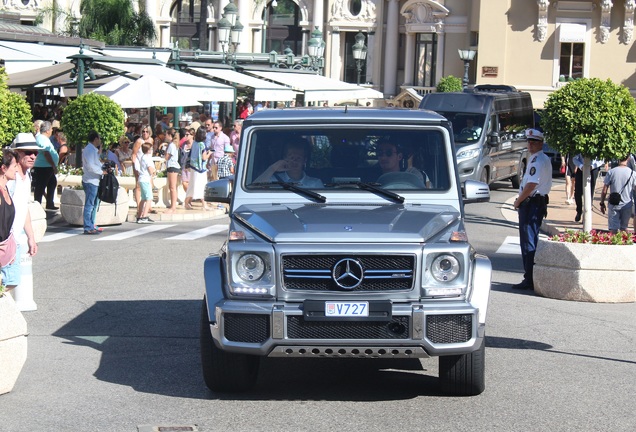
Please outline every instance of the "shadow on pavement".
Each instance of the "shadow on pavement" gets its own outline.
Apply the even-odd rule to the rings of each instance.
[[[209,391],[203,381],[200,362],[199,333],[200,300],[150,300],[146,301],[99,301],[55,332],[54,336],[68,340],[71,344],[88,347],[101,351],[100,363],[94,375],[98,380],[130,387],[139,392],[197,399],[252,400],[313,400],[374,401],[410,399],[421,395],[440,396],[437,375],[437,359],[424,359],[425,364],[435,366],[433,371],[426,370],[418,359],[382,360],[352,359],[262,359],[257,385],[252,391],[240,394],[215,394]]]

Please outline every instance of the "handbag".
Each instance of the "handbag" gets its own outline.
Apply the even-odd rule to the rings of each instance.
[[[609,204],[614,205],[619,205],[622,201],[621,194],[625,188],[629,183],[634,172],[633,173],[633,169],[630,175],[630,177],[623,187],[620,192],[613,192],[609,194],[608,200]]]
[[[565,174],[566,172],[566,168],[565,166],[561,166],[560,169],[560,174]]]
[[[8,238],[0,243],[0,267],[4,267],[12,263],[16,256],[17,245],[14,236],[12,232]]]

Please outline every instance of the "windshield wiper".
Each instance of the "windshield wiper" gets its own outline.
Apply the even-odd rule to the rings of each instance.
[[[267,187],[275,185],[281,186],[284,189],[289,190],[298,194],[315,199],[317,202],[326,203],[326,197],[322,195],[311,190],[302,188],[297,186],[293,183],[281,181],[273,181],[271,182],[266,182],[252,183],[251,186],[258,186]]]
[[[359,187],[361,189],[373,192],[383,197],[394,201],[398,203],[404,203],[405,199],[400,195],[388,190],[381,188],[379,183],[363,182],[356,181],[354,182],[340,182],[334,183],[334,185],[343,186],[351,185]]]

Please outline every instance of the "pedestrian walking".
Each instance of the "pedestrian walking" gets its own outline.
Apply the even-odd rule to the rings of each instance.
[[[15,217],[15,206],[7,188],[7,181],[15,179],[17,168],[17,154],[8,148],[0,152],[2,162],[0,166],[0,267],[5,267],[16,260],[17,246],[13,230],[13,224]]]
[[[18,164],[15,179],[7,182],[7,187],[15,208],[15,215],[12,227],[17,246],[16,257],[20,257],[25,249],[30,257],[37,255],[38,247],[33,232],[29,210],[29,203],[31,196],[31,179],[29,171],[33,166],[39,149],[31,133],[19,133],[14,140],[10,148],[17,153]],[[2,269],[2,282],[10,290],[21,284],[21,265],[18,259]]]
[[[34,200],[42,204],[42,198],[46,190],[46,210],[59,210],[54,204],[54,199],[57,186],[57,180],[55,176],[57,173],[57,168],[59,160],[59,156],[50,139],[53,131],[51,122],[45,121],[40,124],[40,132],[36,137],[36,141],[40,149],[33,168],[34,178]]]
[[[605,177],[599,205],[602,213],[608,215],[608,230],[613,233],[619,231],[626,231],[632,214],[633,202],[633,192],[636,185],[636,175],[633,169],[628,166],[630,154],[621,160],[618,165],[610,170]],[[608,191],[610,192],[608,201],[609,207],[606,207],[605,201]]]
[[[573,157],[573,162],[577,169],[575,176],[575,190],[574,195],[576,206],[576,211],[575,222],[580,222],[582,218],[583,204],[583,174],[584,160],[581,154],[579,154]],[[593,160],[591,164],[590,179],[591,192],[590,196],[593,201],[596,183],[603,161],[599,160]]]
[[[552,169],[550,159],[542,152],[543,142],[543,135],[540,131],[533,129],[527,129],[526,134],[530,161],[520,185],[519,195],[514,204],[514,208],[518,210],[520,243],[524,272],[524,281],[511,286],[516,289],[534,289],[533,278],[534,257],[538,241],[539,231],[543,220],[547,213],[548,195],[552,186]]]

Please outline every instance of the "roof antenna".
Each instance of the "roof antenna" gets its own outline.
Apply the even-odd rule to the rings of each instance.
[[[348,104],[345,104],[345,113],[344,111],[345,115],[348,111]]]

